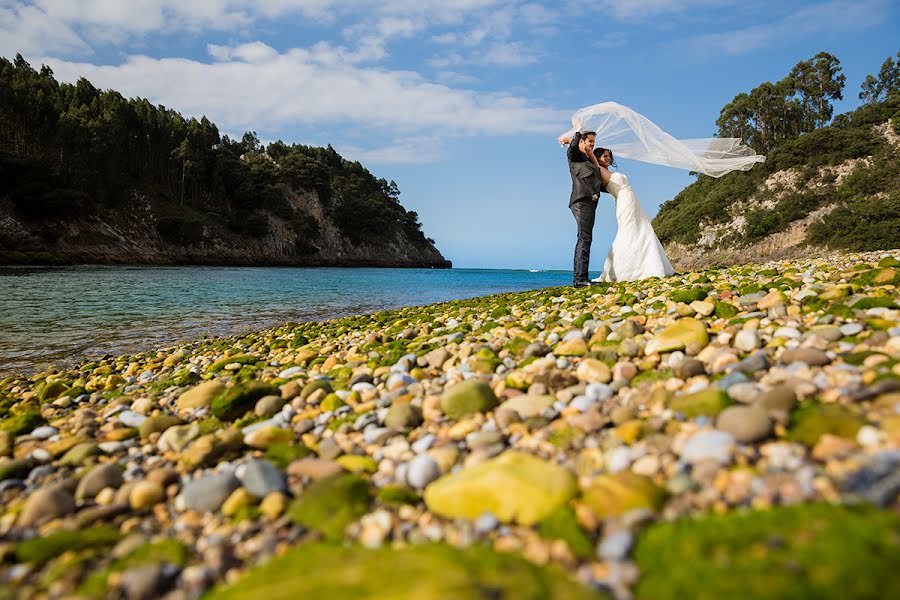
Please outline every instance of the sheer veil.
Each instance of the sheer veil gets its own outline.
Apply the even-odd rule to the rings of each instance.
[[[627,107],[614,102],[604,102],[579,109],[572,117],[573,128],[559,137],[572,137],[576,131],[594,131],[597,135],[597,145],[612,150],[616,156],[695,171],[717,178],[734,170],[749,170],[753,165],[765,161],[765,156],[759,155],[751,148],[742,144],[740,138],[722,138],[676,139],[661,129],[644,116]]]

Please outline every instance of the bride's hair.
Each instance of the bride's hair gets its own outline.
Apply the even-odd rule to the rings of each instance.
[[[598,161],[605,152],[609,152],[611,160],[610,166],[616,166],[614,155],[612,151],[606,148],[596,147],[594,150],[594,154]]]

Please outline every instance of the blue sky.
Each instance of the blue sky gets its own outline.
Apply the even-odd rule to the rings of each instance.
[[[847,0],[786,2],[701,0],[598,0],[594,2],[491,0],[41,0],[29,2],[0,1],[0,55],[11,58],[19,51],[35,66],[48,63],[61,81],[73,81],[84,75],[97,86],[147,98],[190,116],[206,115],[233,138],[254,129],[262,140],[333,146],[348,159],[361,161],[377,176],[398,181],[404,206],[419,213],[425,232],[457,267],[570,269],[576,228],[567,206],[570,184],[564,155],[554,138],[569,126],[568,117],[580,106],[611,100],[634,108],[677,137],[712,137],[719,110],[739,92],[784,77],[793,65],[824,49],[840,58],[848,82],[835,113],[856,108],[860,81],[898,51],[900,8],[895,0]],[[649,215],[694,179],[682,170],[619,160]],[[604,194],[599,205],[592,257],[592,274],[598,270],[615,233],[614,201]]]

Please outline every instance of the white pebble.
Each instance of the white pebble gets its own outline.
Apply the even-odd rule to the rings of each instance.
[[[862,426],[857,433],[856,439],[859,444],[864,447],[874,447],[879,445],[882,440],[882,432],[876,428],[870,425]]]

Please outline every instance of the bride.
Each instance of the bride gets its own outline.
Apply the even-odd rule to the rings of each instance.
[[[606,102],[579,109],[572,118],[573,127],[557,139],[562,144],[568,144],[576,131],[596,131],[596,139],[603,139],[606,148],[596,148],[590,157],[599,171],[600,178],[606,189],[616,200],[617,233],[605,262],[603,273],[593,281],[622,281],[674,275],[674,270],[652,226],[650,219],[643,210],[626,176],[622,173],[609,171],[609,167],[614,165],[613,151],[626,158],[687,169],[715,177],[719,177],[734,170],[749,170],[755,164],[766,160],[736,138],[712,138],[681,140],[675,139],[643,116],[631,109],[613,102]]]
[[[609,167],[614,164],[613,152],[605,148],[595,148],[594,153],[600,172],[600,176],[606,190],[614,197],[616,204],[617,233],[607,256],[601,276],[592,281],[604,282],[638,280],[650,277],[666,277],[675,273],[663,247],[653,229],[651,221],[642,208],[626,176],[622,173],[609,171]]]

